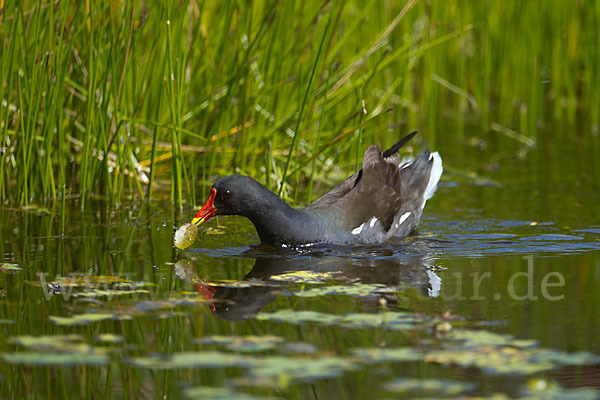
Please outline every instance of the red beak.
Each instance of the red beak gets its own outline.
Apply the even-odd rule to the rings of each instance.
[[[196,288],[205,298],[209,303],[209,305],[211,312],[214,312],[216,309],[215,305],[213,301],[213,296],[216,290],[212,287],[208,285],[198,284],[197,283]]]
[[[213,217],[217,211],[213,204],[216,196],[216,189],[212,188],[208,198],[206,202],[201,209],[195,216],[192,221],[192,223],[198,226],[207,220]]]

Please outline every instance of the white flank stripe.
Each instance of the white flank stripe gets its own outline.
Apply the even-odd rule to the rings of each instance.
[[[375,217],[373,217],[370,222],[370,226],[371,228],[374,227],[375,223],[377,222],[377,218]]]
[[[401,217],[398,223],[400,225],[410,216],[411,212],[410,211],[405,213],[401,216]]]
[[[400,160],[399,165],[398,163],[400,169],[403,169],[410,166],[414,160],[414,157],[412,156],[405,156]]]
[[[353,229],[351,233],[354,235],[356,235],[360,234],[364,226],[364,223],[362,224],[356,228]]]

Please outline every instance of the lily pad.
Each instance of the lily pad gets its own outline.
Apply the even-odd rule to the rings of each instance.
[[[74,334],[69,334],[67,335],[54,335],[34,336],[26,335],[10,337],[7,341],[8,343],[22,346],[31,349],[65,350],[66,347],[75,344],[80,345],[84,338],[80,335]],[[87,350],[89,347],[86,347]]]
[[[150,292],[145,289],[123,290],[111,290],[92,289],[82,292],[75,293],[71,296],[76,297],[87,298],[106,297],[121,296],[125,295],[140,294],[149,294]]]
[[[247,379],[243,379],[243,385],[276,385],[284,388],[292,381],[303,381],[340,376],[346,370],[357,369],[356,360],[330,356],[324,356],[317,358],[302,358],[278,356],[259,357],[214,351],[200,351],[198,352],[183,352],[170,355],[131,357],[127,363],[139,368],[158,370],[163,370],[187,368],[223,368],[236,367],[248,369]]]
[[[491,332],[476,330],[456,330],[447,338],[447,348],[429,352],[425,358],[425,362],[435,362],[450,365],[459,365],[463,367],[477,367],[490,374],[505,375],[528,375],[550,370],[563,365],[580,365],[591,364],[600,362],[600,357],[586,352],[570,353],[537,347],[537,342],[529,340],[519,340],[510,335],[504,335]],[[459,341],[458,345],[454,343],[455,339]]]
[[[138,302],[132,307],[130,309],[131,312],[146,312],[156,310],[166,309],[170,309],[175,308],[174,302],[169,301],[165,300],[157,301],[147,300],[149,301],[142,301]]]
[[[16,273],[22,271],[23,269],[20,265],[12,263],[0,263],[0,272],[12,273]]]
[[[133,281],[114,276],[93,276],[82,274],[75,274],[65,277],[59,277],[53,281],[43,285],[38,282],[27,281],[27,283],[33,286],[40,287],[44,286],[44,290],[50,294],[57,295],[62,294],[66,300],[69,296],[89,298],[102,297],[107,297],[136,294],[146,294],[150,292],[143,288],[155,286],[154,283],[142,281]]]
[[[420,379],[400,378],[392,381],[384,385],[384,388],[388,391],[399,393],[422,392],[444,396],[454,396],[473,389],[474,385],[454,380],[438,379]]]
[[[551,349],[537,349],[533,354],[533,360],[540,362],[550,362],[562,365],[588,365],[600,363],[600,356],[595,355],[588,352],[582,351],[572,353],[568,353]]]
[[[101,347],[93,347],[88,344],[83,342],[83,337],[76,334],[69,334],[65,335],[56,335],[34,336],[25,335],[12,337],[8,339],[8,343],[21,346],[28,350],[23,352],[3,353],[2,357],[6,362],[18,364],[37,365],[54,365],[58,366],[81,365],[104,365],[108,363],[108,355],[109,349]]]
[[[218,387],[199,386],[194,388],[186,389],[184,392],[185,396],[191,399],[214,400],[228,400],[232,399],[241,400],[246,400],[265,399],[265,397],[256,397],[246,393],[241,393],[228,388]]]
[[[424,357],[423,353],[417,351],[410,347],[401,347],[397,348],[360,348],[352,350],[352,354],[356,356],[362,361],[368,363],[401,362],[418,361],[422,361]]]
[[[333,280],[339,279],[343,276],[341,272],[318,272],[307,270],[302,270],[278,275],[274,275],[269,278],[271,280],[279,281],[296,283],[313,284],[318,284],[327,282]]]
[[[317,352],[317,347],[312,344],[304,342],[292,342],[287,344],[286,342],[282,349],[286,352],[296,354],[313,354]]]
[[[453,339],[463,341],[465,346],[510,346],[520,348],[527,348],[536,346],[538,342],[534,340],[527,340],[515,339],[513,336],[505,334],[500,334],[483,330],[456,330],[453,334]]]
[[[357,283],[349,285],[334,285],[323,287],[312,288],[307,290],[296,291],[292,294],[299,297],[315,297],[329,295],[347,295],[359,297],[363,297],[375,295],[375,292],[386,286],[382,284],[368,284]]]
[[[280,387],[285,387],[289,381],[311,381],[317,379],[338,377],[342,375],[344,371],[357,369],[357,365],[351,360],[338,357],[302,358],[301,359],[288,357],[274,356],[256,360],[255,365],[250,371],[250,376],[258,383],[262,384],[277,383]]]
[[[69,326],[78,325],[83,325],[106,320],[117,319],[131,319],[131,316],[125,315],[120,315],[108,313],[86,313],[84,314],[80,314],[69,317],[53,316],[49,316],[49,320],[57,325]]]
[[[300,324],[308,322],[317,323],[325,325],[338,325],[342,327],[355,329],[383,327],[387,329],[398,330],[403,330],[420,329],[419,324],[427,320],[423,317],[418,317],[411,313],[388,312],[384,313],[352,313],[341,316],[313,311],[278,310],[272,313],[263,312],[258,314],[257,319],[294,324]]]
[[[100,275],[100,276],[80,274],[74,274],[74,275],[63,277],[57,277],[57,279],[49,283],[48,285],[63,287],[86,288],[93,288],[100,287],[104,288],[113,287],[117,287],[122,289],[126,289],[130,287],[143,287],[151,283],[145,282],[134,282],[130,280],[110,275]]]
[[[431,352],[425,357],[425,361],[451,365],[458,365],[464,367],[477,367],[490,374],[507,375],[526,375],[533,374],[552,369],[555,365],[548,362],[536,362],[532,360],[531,352],[509,347],[496,348],[492,346],[482,346],[477,348],[461,349],[456,349],[452,348]]]
[[[444,339],[442,348],[429,348],[421,350],[417,350],[411,347],[387,348],[360,348],[352,350],[352,354],[357,357],[363,362],[370,363],[421,361],[439,363],[447,365],[458,365],[465,368],[476,367],[491,375],[528,375],[546,371],[565,365],[588,365],[600,362],[600,357],[587,352],[567,353],[557,350],[538,348],[535,342],[518,340],[509,335],[502,335],[490,332],[463,330],[457,330]]]
[[[337,315],[327,314],[314,311],[302,310],[298,311],[289,309],[285,310],[278,310],[272,313],[262,312],[257,315],[257,319],[295,324],[301,324],[307,322],[313,322],[327,325],[331,325],[341,322],[342,317]]]
[[[108,364],[108,356],[104,354],[85,353],[45,352],[37,352],[25,352],[5,353],[1,355],[1,358],[8,363],[16,364],[35,365],[40,365],[45,366],[49,365],[56,366],[66,366],[87,365],[98,366]]]
[[[181,352],[170,355],[156,356],[143,356],[130,358],[128,362],[135,367],[142,368],[160,370],[165,370],[181,368],[216,368],[239,367],[248,367],[252,364],[252,359],[242,355],[213,351],[200,351],[198,352]]]
[[[207,344],[224,345],[229,351],[250,352],[259,352],[273,349],[284,342],[284,339],[278,336],[267,335],[261,336],[218,336],[207,336],[198,340],[198,343]]]
[[[413,330],[421,327],[418,325],[426,321],[425,317],[420,316],[416,316],[412,313],[388,312],[383,313],[377,313],[373,314],[369,313],[353,313],[345,315],[342,320],[342,326],[350,328],[365,328],[382,327],[393,330]]]
[[[111,333],[104,333],[96,336],[96,341],[115,344],[122,343],[124,340],[123,336]]]
[[[25,212],[37,214],[35,215],[50,215],[50,211],[46,207],[39,205],[33,204],[29,204],[31,205],[23,206],[22,205],[21,210]]]

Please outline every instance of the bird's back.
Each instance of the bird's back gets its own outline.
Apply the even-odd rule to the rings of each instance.
[[[396,145],[383,153],[378,146],[371,146],[365,151],[362,170],[354,174],[335,188],[307,206],[306,211],[328,217],[336,227],[366,241],[378,241],[396,237],[403,237],[409,234],[418,224],[426,200],[432,196],[442,171],[441,157],[437,153],[423,152],[414,161],[399,165],[399,156],[395,153],[400,147]]]

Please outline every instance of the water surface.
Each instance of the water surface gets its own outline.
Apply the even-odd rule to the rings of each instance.
[[[173,228],[193,216],[192,208],[176,214],[167,202],[124,205],[116,209],[98,200],[81,213],[77,202],[69,203],[64,229],[59,206],[47,210],[2,208],[1,245],[3,270],[0,274],[0,392],[3,397],[74,394],[84,397],[153,397],[157,396],[213,398],[239,396],[308,398],[481,397],[598,398],[600,387],[600,229],[598,172],[568,164],[554,177],[554,163],[533,173],[527,161],[517,161],[490,175],[491,182],[474,182],[449,172],[434,198],[429,201],[417,235],[404,240],[368,247],[327,247],[290,251],[261,246],[251,224],[240,217],[227,217],[205,223],[194,246],[183,253],[172,248]]]

